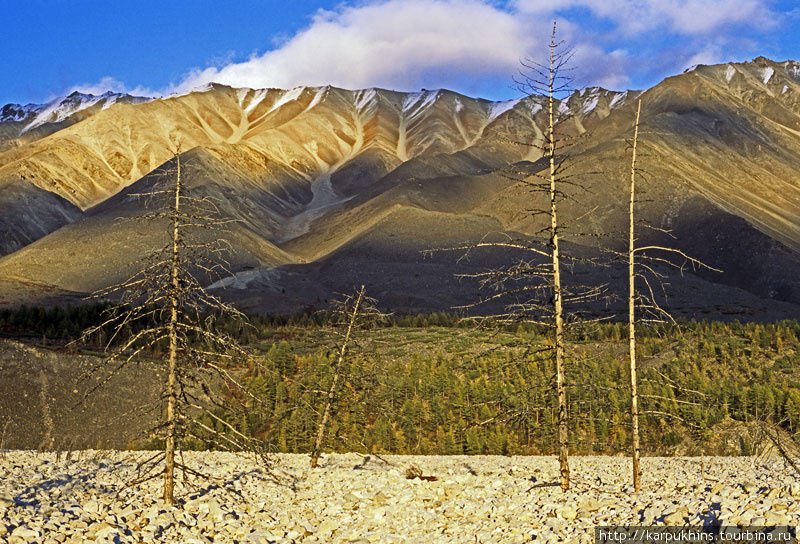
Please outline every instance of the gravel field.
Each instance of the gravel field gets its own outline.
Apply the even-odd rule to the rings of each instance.
[[[320,468],[310,469],[307,455],[275,455],[274,470],[277,480],[266,475],[254,461],[227,453],[185,453],[185,463],[216,480],[192,479],[195,486],[178,487],[179,507],[168,507],[158,500],[160,480],[131,489],[122,488],[135,474],[136,461],[150,455],[144,452],[86,451],[64,454],[9,451],[0,453],[0,542],[16,543],[153,542],[197,544],[209,542],[255,544],[278,543],[457,543],[592,542],[595,525],[800,525],[800,479],[780,458],[705,458],[705,480],[699,458],[643,458],[644,490],[634,495],[629,484],[630,460],[620,457],[571,457],[573,488],[563,494],[558,487],[533,487],[537,484],[556,481],[557,461],[552,457],[448,456],[366,456],[350,453],[323,456]],[[406,479],[406,471],[412,464],[437,480]]]

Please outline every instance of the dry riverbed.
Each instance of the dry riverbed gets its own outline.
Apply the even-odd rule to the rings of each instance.
[[[0,453],[0,542],[18,543],[155,542],[195,544],[206,543],[455,543],[592,542],[595,525],[800,525],[800,480],[780,458],[705,458],[705,480],[699,458],[643,458],[644,490],[634,495],[629,485],[630,460],[619,457],[571,457],[573,487],[565,494],[558,488],[535,485],[557,480],[557,462],[553,457],[445,456],[371,456],[340,454],[323,456],[321,467],[311,470],[306,455],[275,455],[272,479],[253,460],[222,453],[185,453],[185,463],[216,480],[193,479],[191,486],[178,488],[179,507],[168,507],[157,499],[160,484],[157,480],[133,489],[122,489],[135,475],[136,460],[145,458],[145,452],[86,451],[63,454],[14,451]],[[415,464],[425,476],[435,476],[437,480],[406,479],[406,470]]]

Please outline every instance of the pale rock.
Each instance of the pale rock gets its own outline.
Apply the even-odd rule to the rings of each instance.
[[[319,525],[317,531],[322,535],[330,535],[339,527],[339,523],[333,519],[329,518],[324,520]]]
[[[114,527],[108,525],[96,532],[94,536],[96,540],[104,540],[109,538],[113,535],[118,534],[118,530]]]
[[[773,499],[778,497],[780,496],[780,492],[781,490],[777,488],[772,488],[766,493],[765,497],[769,499]]]
[[[342,498],[342,500],[348,503],[358,503],[361,499],[353,493],[351,492],[347,492]]]
[[[16,539],[21,542],[27,542],[36,539],[40,536],[40,532],[25,526],[17,526],[11,533],[9,537],[9,542],[12,542]]]
[[[0,492],[0,508],[4,508],[14,506],[15,502],[14,498],[12,494],[7,492]]]
[[[89,538],[97,538],[99,533],[106,530],[106,529],[111,528],[110,524],[106,522],[97,523],[90,525],[85,533]]]
[[[679,507],[674,511],[664,516],[663,521],[665,525],[683,525],[685,519],[688,515],[688,508],[683,507]]]
[[[594,499],[591,498],[580,501],[578,506],[584,509],[588,512],[594,512],[600,509],[601,507],[600,503]]]
[[[279,535],[273,534],[267,532],[261,531],[256,531],[251,533],[246,537],[244,542],[247,544],[269,544],[273,541],[278,540],[283,538],[283,532]]]
[[[556,514],[559,518],[570,521],[575,520],[577,516],[577,511],[575,507],[571,505],[564,505],[557,509],[556,510]]]
[[[83,511],[89,514],[98,514],[100,511],[100,503],[95,500],[90,500],[83,504]]]
[[[771,512],[766,514],[763,519],[765,519],[764,525],[769,526],[774,526],[789,525],[790,523],[789,518],[782,514],[775,512]]]

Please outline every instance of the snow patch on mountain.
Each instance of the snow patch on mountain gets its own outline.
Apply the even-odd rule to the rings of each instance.
[[[330,91],[331,87],[330,85],[327,86],[315,88],[315,95],[314,97],[305,110],[307,111],[311,109],[317,105],[327,96]]]
[[[596,94],[589,97],[589,99],[585,101],[582,109],[583,115],[587,115],[596,108],[599,102],[599,94]]]
[[[512,109],[523,99],[513,99],[508,101],[492,102],[489,106],[489,115],[487,123],[491,122],[503,114]]]
[[[370,88],[366,89],[355,91],[354,102],[356,110],[360,112],[367,108],[367,106],[374,102],[377,98],[377,93],[375,88]]]
[[[402,111],[407,114],[409,118],[413,118],[417,116],[429,107],[434,104],[440,95],[441,90],[430,91],[424,90],[420,92],[409,93],[402,106]]]
[[[244,103],[245,100],[250,91],[250,89],[244,88],[237,88],[235,91],[238,103],[239,103],[240,107],[243,107]]]
[[[609,103],[609,109],[615,109],[615,108],[623,105],[628,97],[629,91],[625,91],[620,93],[614,93],[613,97]]]
[[[762,80],[765,85],[768,84],[768,83],[774,74],[774,69],[771,67],[767,67],[763,69],[762,69],[761,73],[762,77]]]
[[[193,93],[203,93],[208,92],[214,89],[215,83],[211,82],[206,84],[198,86],[193,88],[187,93],[180,94],[176,95],[171,96],[181,96]]]
[[[48,103],[43,105],[37,110],[36,115],[32,122],[27,125],[22,129],[21,134],[26,132],[38,126],[48,123],[57,123],[76,113],[92,106],[100,101],[114,96],[112,92],[99,96],[88,94],[83,94],[76,91],[66,97],[60,97]]]
[[[19,132],[22,134],[44,124],[60,122],[81,111],[100,103],[103,110],[108,108],[116,103],[123,97],[134,98],[136,102],[143,102],[151,100],[150,98],[136,97],[109,91],[101,95],[84,94],[76,91],[65,97],[59,97],[45,104],[29,104],[25,106],[10,104],[0,109],[0,122],[9,121],[22,121],[34,114],[34,118]]]
[[[248,105],[244,108],[244,112],[248,114],[252,111],[264,100],[268,93],[268,89],[260,89],[256,90]]]
[[[108,98],[102,106],[101,110],[104,110],[108,108],[117,102],[118,98],[122,95],[113,95],[109,97]]]
[[[736,71],[735,67],[730,64],[728,64],[726,69],[725,76],[726,82],[728,82],[729,83],[736,73]]]
[[[6,104],[0,111],[0,122],[18,122],[22,121],[41,107],[40,105],[30,104],[23,106],[19,104]]]
[[[278,109],[282,106],[290,102],[295,101],[300,97],[302,93],[306,88],[302,86],[299,86],[285,92],[272,106],[269,111],[270,113]]]

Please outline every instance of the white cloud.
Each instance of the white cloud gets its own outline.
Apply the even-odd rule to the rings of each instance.
[[[695,54],[687,60],[685,68],[689,68],[701,64],[705,65],[716,64],[723,62],[720,54],[715,50],[704,50]]]
[[[630,82],[630,78],[627,72],[631,61],[628,53],[620,49],[608,52],[598,46],[587,43],[580,43],[574,47],[574,66],[580,70],[579,75],[576,80],[577,86],[599,86],[613,90],[626,89]]]
[[[399,90],[442,87],[471,94],[488,93],[489,97],[510,98],[508,88],[523,58],[544,59],[554,17],[558,22],[558,37],[574,47],[575,86],[600,85],[614,90],[649,84],[694,64],[724,62],[734,53],[740,58],[755,47],[742,45],[748,31],[769,29],[780,19],[771,9],[772,0],[541,0],[351,0],[332,10],[318,10],[307,27],[290,36],[273,37],[265,53],[256,53],[243,61],[217,60],[212,67],[191,69],[181,80],[159,91],[129,87],[112,77],[74,88],[97,95],[107,90],[151,96],[184,93],[213,81],[237,87],[261,88],[266,87],[291,88],[302,85],[332,85],[352,89],[376,86]]]
[[[234,86],[290,88],[299,85],[332,85],[351,88],[376,86],[403,89],[444,85],[455,79],[497,77],[509,79],[519,68],[519,59],[529,53],[539,42],[548,25],[535,24],[480,0],[390,0],[382,2],[340,7],[337,11],[318,11],[310,25],[275,49],[242,62],[194,71],[174,88],[175,92],[184,92],[212,81]]]

